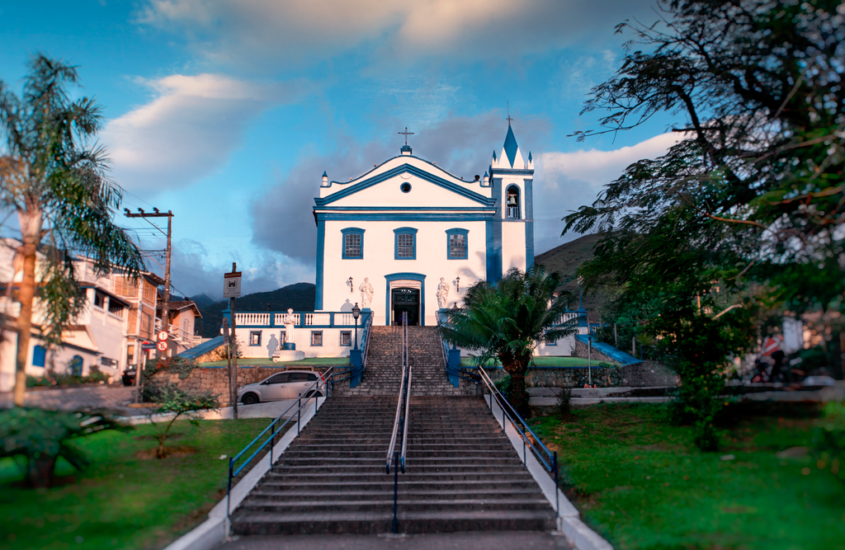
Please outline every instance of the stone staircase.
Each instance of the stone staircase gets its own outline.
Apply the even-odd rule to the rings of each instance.
[[[396,396],[399,391],[401,374],[402,326],[373,326],[371,330],[367,363],[362,379],[362,383],[355,388],[349,388],[349,382],[343,382],[335,385],[334,396]],[[409,346],[409,362],[413,369],[412,392],[413,396],[442,396],[473,395],[476,391],[474,386],[462,380],[460,388],[455,388],[447,379],[440,338],[437,327],[410,326],[408,330]]]
[[[373,534],[391,532],[394,474],[385,473],[385,461],[395,414],[396,397],[334,397],[328,400],[269,472],[232,514],[232,533],[238,535],[337,533]],[[555,529],[555,513],[480,397],[468,396],[412,396],[406,474],[399,473],[398,504],[399,532],[411,533],[500,530],[549,531]],[[398,393],[398,378],[394,386],[388,377],[370,379],[370,385],[382,380]]]

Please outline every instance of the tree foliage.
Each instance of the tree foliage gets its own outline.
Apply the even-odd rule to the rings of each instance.
[[[574,332],[575,319],[564,323],[563,319],[570,297],[568,293],[556,294],[556,289],[561,285],[562,277],[558,272],[548,273],[540,266],[522,272],[514,267],[496,284],[481,280],[467,289],[462,309],[448,311],[448,324],[440,329],[446,341],[462,348],[479,353],[479,364],[483,365],[491,358],[497,357],[510,377],[508,399],[517,411],[524,413],[528,405],[525,393],[525,374],[538,343],[545,340],[556,341]]]
[[[53,411],[19,407],[0,411],[0,457],[22,457],[25,461],[24,473],[27,484],[34,487],[49,487],[52,483],[56,462],[60,456],[78,470],[86,468],[90,464],[85,454],[70,444],[72,440],[88,436],[101,431],[111,429],[126,431],[132,429],[98,413]]]
[[[60,344],[63,329],[81,310],[85,303],[79,289],[74,258],[81,255],[94,259],[94,269],[104,273],[118,266],[134,277],[144,266],[140,252],[121,228],[113,223],[113,216],[121,201],[121,189],[108,178],[108,161],[105,150],[94,139],[103,122],[101,108],[89,97],[73,98],[68,87],[80,84],[76,68],[39,54],[33,58],[20,98],[5,83],[0,81],[0,131],[5,139],[5,147],[0,150],[0,208],[16,213],[21,234],[21,244],[16,251],[16,271],[24,271],[18,295],[22,311],[18,319],[19,341],[15,402],[22,405],[25,366],[32,319],[32,305],[37,286],[45,321],[42,325],[43,337],[50,346]],[[40,250],[46,259],[36,275],[36,255]]]
[[[163,384],[155,387],[152,400],[159,405],[154,414],[165,414],[170,413],[174,415],[167,424],[163,432],[156,436],[159,442],[156,452],[157,458],[161,459],[167,456],[165,445],[170,430],[174,422],[183,415],[201,411],[218,409],[219,405],[216,395],[209,391],[192,391],[184,390],[173,384]],[[197,425],[199,420],[191,415],[187,417],[192,424]],[[153,415],[149,415],[152,422]]]

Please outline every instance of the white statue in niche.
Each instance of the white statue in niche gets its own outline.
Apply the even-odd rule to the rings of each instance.
[[[450,285],[447,283],[443,277],[441,277],[437,289],[437,297],[439,308],[443,309],[448,307],[448,297],[450,289]]]
[[[368,278],[365,277],[364,282],[360,285],[359,290],[361,293],[361,299],[362,307],[367,308],[371,303],[373,298],[374,292],[374,288],[369,282]]]

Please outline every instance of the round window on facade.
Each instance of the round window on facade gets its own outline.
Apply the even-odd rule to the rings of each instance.
[[[402,192],[406,193],[410,192],[411,188],[411,184],[407,182],[405,182],[401,184],[400,188]]]

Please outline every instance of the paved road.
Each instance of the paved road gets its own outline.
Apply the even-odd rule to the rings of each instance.
[[[346,535],[302,535],[245,537],[225,544],[218,550],[567,550],[571,549],[565,537],[539,532],[475,532],[424,534],[402,536]]]
[[[54,410],[74,410],[109,409],[126,416],[144,414],[143,410],[135,409],[125,406],[131,403],[135,394],[135,389],[131,387],[105,386],[90,386],[75,388],[40,390],[27,391],[25,395],[25,406],[36,407]],[[1,392],[0,397],[0,408],[8,408],[12,406],[12,392]]]

